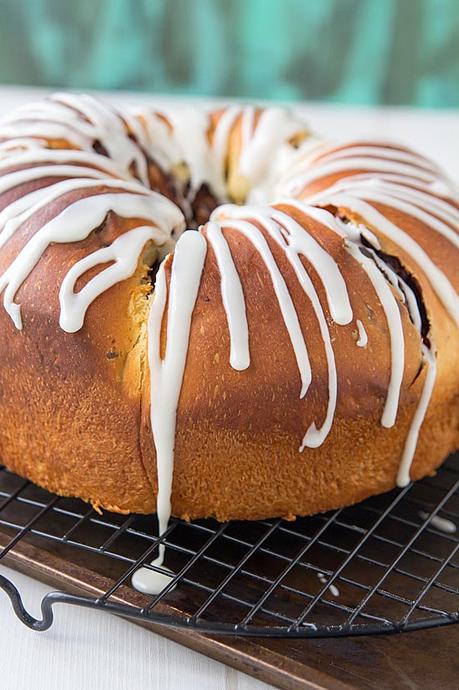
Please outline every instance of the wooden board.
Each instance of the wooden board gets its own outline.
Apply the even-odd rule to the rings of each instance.
[[[459,625],[453,625],[435,629],[387,636],[366,636],[349,638],[297,640],[277,639],[247,639],[206,635],[187,629],[173,628],[150,623],[141,623],[145,627],[186,646],[286,690],[395,690],[399,688],[457,690],[459,674]],[[5,564],[64,591],[95,596],[107,590],[111,581],[91,569],[61,558],[53,553],[29,544],[20,543],[4,559]],[[141,603],[141,596],[129,587],[120,587],[114,600],[125,604],[137,606]],[[55,625],[59,625],[59,611],[57,607]],[[0,536],[0,542],[7,543],[9,538]]]

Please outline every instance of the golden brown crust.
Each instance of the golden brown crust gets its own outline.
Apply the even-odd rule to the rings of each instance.
[[[209,424],[179,431],[177,439],[173,504],[175,514],[188,519],[211,515],[220,520],[235,519],[259,519],[275,516],[288,517],[313,514],[356,503],[368,497],[394,488],[402,449],[414,408],[410,407],[402,414],[395,429],[387,430],[382,427],[379,418],[350,420],[337,418],[328,438],[320,449],[298,452],[298,441],[293,436],[269,434],[257,436],[250,434],[230,434]],[[433,473],[447,455],[458,446],[459,407],[457,398],[435,411],[424,423],[411,473],[412,479],[419,479]]]
[[[406,360],[397,424],[391,429],[382,428],[380,421],[390,376],[390,343],[384,312],[365,273],[345,249],[341,239],[291,207],[287,211],[330,251],[346,280],[354,316],[363,322],[369,339],[367,348],[357,348],[355,323],[338,327],[328,315],[323,287],[309,262],[304,260],[326,314],[335,351],[339,385],[336,418],[324,445],[298,453],[303,434],[312,422],[322,423],[327,405],[327,365],[316,317],[283,252],[267,237],[295,305],[311,359],[313,380],[306,399],[301,401],[298,369],[266,266],[249,241],[236,231],[224,230],[241,279],[249,321],[251,366],[244,373],[233,370],[229,363],[229,337],[221,295],[220,276],[215,256],[209,247],[193,318],[186,369],[178,408],[172,512],[186,518],[208,517],[245,519],[310,514],[354,503],[368,496],[393,488],[406,435],[425,381],[419,335],[404,304],[397,297],[405,336]],[[61,495],[77,496],[112,511],[149,513],[155,510],[156,468],[150,423],[149,375],[146,355],[147,269],[141,261],[135,275],[107,290],[90,305],[82,330],[70,335],[59,328],[59,287],[66,272],[76,262],[138,224],[138,219],[122,219],[110,212],[104,224],[81,243],[50,246],[16,296],[22,307],[24,330],[17,331],[5,310],[0,308],[0,350],[3,362],[0,372],[0,455],[8,468]],[[380,237],[384,252],[396,254],[421,287],[433,337],[438,347],[438,374],[429,411],[423,425],[411,473],[413,479],[432,474],[447,454],[459,444],[459,333],[421,270],[410,257],[386,238]],[[393,209],[374,205],[422,244],[429,244],[429,252],[458,289],[457,256],[443,238],[431,235],[423,223]],[[96,188],[65,194],[24,224],[0,252],[1,274],[30,237],[47,221],[75,200],[105,189]],[[0,197],[1,209],[31,190],[50,182],[44,177],[37,183],[22,184]],[[235,170],[240,150],[240,125],[237,121],[230,144],[228,167]],[[309,192],[327,187],[333,179],[329,176]],[[348,217],[367,222],[347,209],[338,210]],[[169,282],[173,257],[166,261],[166,277]],[[158,187],[169,184],[156,169]],[[50,146],[65,148],[65,142],[50,142]],[[236,180],[234,195],[237,199],[240,180]],[[87,281],[100,267],[84,275]]]
[[[9,468],[58,493],[79,496],[94,503],[122,511],[141,511],[151,503],[151,495],[139,450],[140,397],[142,384],[143,349],[137,356],[136,347],[145,313],[136,318],[135,312],[137,299],[150,288],[141,282],[148,267],[140,266],[135,275],[109,289],[90,305],[84,327],[75,334],[65,333],[59,326],[59,287],[69,267],[82,257],[98,249],[139,223],[109,214],[103,226],[86,240],[77,244],[51,245],[16,295],[22,306],[24,328],[18,332],[4,309],[0,309],[0,349],[3,354],[0,378],[1,457]],[[73,191],[36,215],[11,238],[0,255],[0,271],[4,271],[19,250],[44,222],[82,195]],[[102,267],[97,267],[84,275],[86,281]],[[93,194],[104,188],[94,188]]]
[[[390,372],[390,347],[384,313],[374,297],[373,287],[337,238],[323,237],[323,228],[311,220],[307,227],[330,246],[335,243],[334,256],[349,285],[351,303],[356,317],[364,321],[369,341],[368,348],[356,348],[355,325],[341,326],[329,322],[332,340],[340,344],[335,349],[340,390],[335,420],[328,438],[321,447],[298,452],[302,436],[312,421],[321,422],[326,411],[327,373],[324,352],[313,344],[321,341],[312,310],[282,252],[271,242],[271,247],[295,303],[311,357],[314,378],[306,400],[299,400],[300,380],[291,345],[284,327],[266,268],[250,243],[238,233],[226,234],[240,276],[246,299],[249,326],[257,323],[256,334],[250,340],[251,366],[245,372],[236,372],[229,366],[229,340],[220,293],[219,273],[212,251],[208,252],[193,319],[187,363],[178,411],[174,471],[173,512],[191,518],[213,515],[221,519],[310,514],[357,502],[368,496],[394,487],[402,450],[425,378],[425,368],[419,373],[422,362],[419,335],[410,320],[405,305],[400,304],[407,356],[397,424],[392,430],[381,427],[381,418]],[[439,360],[439,375],[430,413],[424,423],[411,473],[414,479],[430,474],[458,444],[459,400],[457,394],[457,368],[448,356],[457,351],[457,341],[451,340],[449,351]],[[153,486],[157,486],[154,453],[149,424],[149,396],[146,390],[143,409],[142,441],[146,468]],[[315,287],[321,294],[320,282],[315,278]]]

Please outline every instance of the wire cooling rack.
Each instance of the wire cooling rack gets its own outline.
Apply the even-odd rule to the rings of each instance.
[[[42,600],[42,620],[29,616],[13,583],[0,575],[0,585],[7,593],[19,618],[28,626],[42,631],[53,623],[53,604],[65,602],[107,611],[143,621],[186,627],[204,632],[277,637],[318,637],[406,631],[459,622],[459,457],[451,457],[436,476],[368,500],[356,506],[294,521],[273,520],[219,523],[208,519],[189,523],[173,519],[166,533],[158,540],[156,517],[99,514],[81,501],[57,497],[0,467],[0,562],[8,562],[27,545],[32,546],[35,559],[46,560],[48,553],[59,557],[59,562],[74,568],[83,568],[88,591],[99,590],[88,597],[53,591]],[[160,541],[166,545],[165,565],[175,576],[158,596],[147,596],[134,591],[130,584],[132,574],[143,565],[163,573],[165,569],[147,565],[156,557]]]

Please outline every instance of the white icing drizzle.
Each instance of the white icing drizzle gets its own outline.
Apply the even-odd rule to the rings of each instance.
[[[443,176],[434,180],[428,187],[430,192],[435,195],[453,199],[457,202],[459,202],[459,192],[455,188],[453,183]]]
[[[0,173],[4,170],[8,171],[9,168],[14,167],[32,166],[53,164],[55,165],[70,164],[80,165],[80,169],[83,170],[88,168],[103,172],[110,176],[125,179],[132,179],[130,175],[126,175],[122,168],[113,161],[104,156],[92,152],[67,149],[49,149],[37,147],[27,147],[27,150],[21,151],[15,150],[9,151],[5,154],[0,151]],[[31,168],[30,171],[34,170],[36,168]]]
[[[345,282],[336,262],[330,254],[306,229],[288,215],[272,207],[265,207],[239,206],[227,204],[216,209],[212,215],[212,219],[239,218],[252,219],[262,224],[276,241],[286,252],[291,261],[293,255],[302,255],[309,260],[317,272],[325,289],[328,304],[333,320],[343,326],[352,320],[352,311]],[[298,209],[307,217],[312,218],[341,236],[345,237],[341,228],[330,213],[320,208],[311,207],[300,201],[283,200],[282,203]]]
[[[336,148],[320,153],[316,157],[314,162],[321,163],[331,160],[350,159],[366,157],[370,157],[386,158],[392,163],[396,161],[422,168],[429,172],[436,173],[436,169],[432,163],[417,153],[389,145],[385,147],[383,143],[371,144],[359,143],[354,145],[350,144],[346,145],[342,148]]]
[[[368,340],[368,336],[366,332],[365,328],[361,320],[357,319],[356,322],[357,327],[359,336],[357,342],[356,340],[356,345],[359,347],[364,348],[367,346]]]
[[[331,204],[349,209],[358,214],[375,229],[393,241],[407,253],[420,267],[426,275],[436,293],[455,322],[459,324],[459,298],[450,282],[443,272],[436,266],[422,247],[407,233],[390,221],[370,204],[350,194],[329,194],[326,192],[316,195],[307,201],[312,203]]]
[[[389,428],[395,424],[404,370],[404,358],[405,352],[403,328],[398,303],[384,276],[374,260],[362,253],[360,246],[349,239],[347,246],[349,252],[361,265],[373,285],[386,317],[390,339],[391,363],[391,370],[387,394],[381,422],[384,427]],[[367,251],[374,257],[375,253],[368,249]]]
[[[392,294],[395,305],[390,306],[391,302],[388,293],[380,292],[383,282],[378,287],[378,280],[371,266],[371,261],[362,255],[365,270],[372,281],[382,305],[385,310],[391,338],[391,349],[392,371],[385,408],[381,422],[384,427],[392,426],[395,422],[398,406],[398,402],[403,375],[404,361],[404,349],[403,332],[395,311],[398,306]],[[402,487],[407,485],[410,480],[410,470],[416,450],[420,430],[425,417],[436,380],[436,347],[431,343],[429,347],[425,342],[421,342],[421,352],[423,361],[427,366],[427,372],[423,387],[406,439],[400,462],[397,478],[397,485]],[[396,275],[375,253],[372,249],[365,248],[365,251],[370,253],[379,270],[380,275],[384,274],[406,304],[412,321],[421,336],[422,324],[421,316],[416,298],[411,288],[401,277]],[[350,244],[350,251],[357,258],[354,247]],[[398,371],[394,370],[394,365],[399,367]],[[391,291],[386,282],[386,290]]]
[[[427,366],[427,371],[421,395],[406,439],[397,477],[397,485],[404,488],[410,481],[410,470],[415,453],[420,430],[422,424],[426,414],[435,383],[436,375],[436,351],[434,347],[430,349],[423,343],[421,346],[423,359]]]
[[[311,263],[318,274],[326,293],[327,301],[333,321],[341,325],[347,325],[352,319],[352,310],[345,281],[337,264],[329,252],[323,249],[322,245],[301,225],[285,213],[274,211],[273,218],[286,228],[288,233],[287,240],[287,252],[289,257],[302,255]],[[335,225],[330,215],[321,209],[308,208],[303,210],[306,216],[311,217],[319,222],[336,231]]]
[[[430,258],[425,251],[413,238],[382,215],[369,201],[382,203],[414,216],[446,238],[457,247],[459,242],[457,233],[450,223],[457,226],[458,212],[454,206],[443,199],[439,199],[436,182],[440,182],[442,193],[450,191],[446,180],[442,179],[434,166],[427,170],[428,162],[413,154],[376,144],[363,147],[368,156],[362,156],[362,147],[352,145],[347,148],[322,152],[303,161],[303,168],[292,178],[286,178],[279,188],[291,193],[297,193],[326,175],[344,174],[339,181],[319,193],[307,196],[308,203],[325,205],[330,204],[347,208],[360,215],[376,229],[391,239],[412,257],[425,273],[437,294],[454,320],[459,324],[459,299],[449,280]],[[401,158],[406,162],[400,163],[395,157]]]
[[[353,169],[358,170],[363,170],[376,173],[383,172],[393,172],[403,175],[410,175],[424,182],[432,182],[434,179],[434,173],[428,172],[414,165],[395,161],[389,161],[379,158],[363,157],[359,158],[355,157],[350,163],[348,159],[344,158],[335,161],[327,162],[322,165],[308,165],[306,169],[288,181],[288,185],[284,189],[284,194],[296,196],[306,187],[319,179],[342,172],[347,172]]]
[[[18,149],[24,149],[28,150],[35,149],[39,149],[46,145],[46,140],[37,138],[17,137],[13,137],[1,142],[0,143],[0,155],[4,156],[6,154],[17,153]]]
[[[63,243],[80,241],[86,238],[104,219],[108,212],[112,211],[123,217],[153,219],[163,234],[162,244],[165,244],[172,228],[182,225],[182,217],[177,207],[164,197],[153,192],[144,194],[121,192],[114,194],[99,194],[81,199],[67,206],[63,211],[40,228],[27,243],[0,277],[0,291],[4,291],[4,306],[18,329],[22,329],[21,308],[14,301],[15,294],[36,265],[47,248],[52,243]]]
[[[318,429],[313,422],[307,431],[300,447],[300,452],[306,447],[317,447],[322,444],[330,430],[333,420],[337,396],[337,375],[334,355],[327,323],[321,304],[314,286],[299,256],[304,255],[314,267],[324,285],[331,314],[334,320],[341,325],[349,323],[352,319],[352,311],[345,282],[334,260],[306,230],[287,214],[270,207],[265,208],[239,207],[232,205],[226,205],[216,210],[212,218],[246,218],[259,223],[284,251],[296,274],[297,278],[312,304],[319,326],[325,350],[328,369],[328,400],[326,417],[322,427]],[[312,209],[303,204],[297,203],[296,207],[319,222],[326,221],[335,232],[341,234],[340,230],[331,215],[321,209]],[[245,227],[253,227],[255,234],[260,232],[252,223]],[[288,331],[291,338],[292,346],[295,351],[295,342],[292,338],[292,332]],[[303,385],[300,397],[306,394],[307,388]],[[273,281],[272,267],[267,264]],[[312,377],[310,372],[308,387]],[[230,227],[238,228],[234,223]],[[228,221],[221,220],[226,225]]]
[[[457,525],[452,521],[446,518],[444,518],[438,515],[434,515],[429,521],[432,526],[436,529],[447,534],[454,534],[457,530]],[[423,511],[419,511],[419,517],[423,520],[429,519],[429,513]]]
[[[169,126],[159,114],[148,109],[133,108],[129,110],[126,109],[122,111],[123,117],[145,151],[147,151],[150,158],[159,164],[163,171],[168,172],[177,164],[182,161],[182,157],[180,153],[178,144],[174,136],[172,126]]]
[[[24,184],[30,181],[38,180],[49,177],[76,177],[80,178],[84,176],[102,179],[107,175],[96,169],[88,168],[83,168],[80,166],[70,166],[65,164],[57,166],[38,166],[13,172],[4,176],[0,177],[0,194],[22,184]]]
[[[447,239],[456,247],[459,248],[459,234],[448,223],[459,223],[459,213],[454,206],[449,205],[416,189],[393,185],[382,181],[368,185],[360,184],[351,179],[349,181],[343,180],[327,190],[327,195],[342,192],[356,195],[359,199],[383,204],[399,210],[420,220]],[[442,215],[448,222],[443,222],[435,216]],[[433,203],[427,203],[431,198]]]
[[[173,128],[174,139],[180,152],[180,159],[186,163],[190,172],[190,183],[193,190],[198,190],[205,182],[210,183],[217,194],[224,192],[219,184],[219,180],[215,173],[215,162],[211,154],[208,139],[208,132],[210,124],[209,116],[205,111],[189,106],[185,106],[163,111]]]
[[[148,187],[148,174],[145,156],[137,144],[127,136],[126,125],[120,114],[94,97],[83,94],[58,93],[43,101],[20,108],[4,118],[0,124],[0,138],[16,137],[18,136],[31,138],[62,139],[79,149],[92,152],[94,142],[99,141],[112,159],[128,174],[133,163],[141,181]]]
[[[267,242],[261,231],[253,224],[245,220],[232,220],[229,226],[245,236],[254,246],[258,252],[269,272],[272,283],[283,319],[291,341],[300,374],[301,383],[300,398],[304,397],[309,387],[311,380],[311,368],[304,339],[296,310],[285,282]]]
[[[240,371],[248,368],[250,364],[249,339],[249,333],[245,305],[245,301],[241,283],[227,242],[219,225],[214,222],[209,222],[207,226],[207,237],[215,253],[221,276],[222,299],[227,318],[230,335],[230,363],[233,368]]]
[[[436,348],[432,343],[428,346],[426,342],[421,342],[421,351],[423,362],[427,367],[427,372],[420,398],[409,428],[401,458],[397,478],[397,484],[402,487],[407,485],[410,480],[410,470],[415,453],[420,430],[425,417],[436,379]],[[407,306],[411,320],[417,329],[422,338],[422,320],[417,300],[411,288],[401,277],[395,275],[389,279]],[[389,268],[371,249],[374,261],[387,277]]]
[[[206,239],[198,232],[184,232],[177,243],[172,264],[167,315],[167,334],[164,356],[161,360],[161,333],[167,299],[167,287],[163,263],[158,271],[154,295],[148,323],[148,357],[150,372],[150,405],[151,425],[156,452],[158,490],[157,497],[157,511],[160,537],[166,531],[171,513],[171,498],[173,477],[174,453],[177,409],[184,375],[193,313],[198,293],[207,250]],[[157,593],[165,587],[164,574],[157,578],[156,572],[141,567],[135,574],[134,586],[149,593]],[[161,542],[158,557],[152,562],[153,566],[162,567],[166,546]]]
[[[133,163],[136,174],[143,183],[148,186],[147,156],[157,163],[167,173],[177,164],[185,162],[189,169],[191,190],[195,192],[206,182],[222,200],[226,197],[226,177],[225,162],[229,146],[229,140],[238,118],[241,117],[242,145],[238,166],[239,173],[248,179],[252,188],[267,186],[272,179],[277,180],[287,161],[293,160],[296,150],[289,142],[292,137],[305,131],[304,123],[284,109],[276,107],[262,110],[255,126],[256,109],[252,106],[231,106],[225,109],[217,121],[211,144],[209,144],[210,114],[195,107],[175,107],[158,112],[136,108],[117,111],[91,96],[62,93],[58,93],[40,102],[24,106],[3,118],[0,124],[0,138],[9,138],[10,142],[0,143],[8,151],[13,147],[36,149],[40,144],[46,147],[46,140],[63,140],[84,153],[94,153],[93,144],[98,140],[124,177],[131,177]],[[128,127],[135,140],[126,135]]]
[[[276,194],[297,195],[307,186],[329,175],[343,174],[337,184],[347,183],[351,180],[363,181],[370,186],[377,185],[383,180],[403,185],[405,189],[410,188],[420,189],[430,195],[433,203],[441,196],[457,200],[459,197],[453,186],[446,178],[442,177],[436,166],[423,157],[393,144],[375,143],[352,143],[339,148],[324,141],[318,150],[305,148],[305,155],[299,156],[285,173],[284,177],[280,181]]]
[[[414,218],[459,249],[457,194],[435,166],[421,156],[391,145],[363,142],[332,149],[316,138],[309,138],[296,149],[290,143],[293,137],[305,134],[305,126],[285,110],[275,107],[258,112],[253,106],[230,106],[220,113],[212,133],[209,112],[183,108],[164,112],[126,110],[118,112],[89,96],[58,94],[42,102],[26,106],[0,121],[0,184],[0,194],[47,177],[47,185],[17,198],[0,212],[0,247],[34,215],[60,197],[77,190],[84,194],[36,231],[0,277],[4,306],[18,328],[22,328],[21,308],[14,297],[50,244],[83,241],[111,211],[123,217],[143,219],[141,224],[72,265],[60,286],[60,326],[71,333],[82,327],[87,309],[103,291],[134,274],[146,244],[154,242],[161,256],[172,247],[171,233],[183,227],[183,217],[176,206],[160,195],[147,191],[149,158],[167,172],[183,161],[189,166],[192,192],[206,183],[220,199],[226,199],[226,166],[231,135],[239,125],[241,145],[236,173],[249,181],[249,199],[273,199],[273,191],[296,195],[329,175],[341,178],[304,202],[289,198],[281,203],[302,212],[301,222],[277,207],[219,207],[203,232],[186,232],[177,243],[168,291],[163,263],[159,270],[148,322],[148,354],[151,394],[151,425],[156,451],[158,486],[157,507],[160,537],[164,535],[170,516],[177,409],[183,382],[193,316],[208,246],[213,250],[221,278],[221,293],[230,339],[229,364],[240,372],[250,366],[250,345],[244,291],[228,239],[232,233],[241,233],[253,246],[267,269],[298,367],[301,382],[300,397],[305,397],[313,376],[305,340],[296,309],[270,243],[280,246],[311,304],[320,329],[328,370],[328,399],[325,419],[320,429],[312,422],[299,448],[321,446],[332,427],[337,399],[338,379],[328,320],[306,266],[312,266],[323,287],[331,319],[342,327],[354,320],[347,287],[335,258],[308,229],[309,220],[336,234],[369,278],[385,314],[390,342],[391,363],[389,382],[381,423],[387,427],[395,425],[404,370],[405,347],[400,304],[404,303],[419,334],[423,331],[421,315],[413,289],[375,252],[383,235],[393,241],[421,268],[450,315],[459,323],[459,298],[451,284],[420,243],[381,214],[373,204],[382,204]],[[436,351],[430,336],[420,346],[426,371],[422,389],[407,435],[396,483],[407,485],[419,435],[429,405],[436,379]],[[135,588],[154,594],[171,582],[171,573],[142,568],[132,577]],[[310,205],[344,207],[359,215],[373,229],[342,223],[326,210]],[[77,280],[90,269],[109,263],[76,293]],[[362,322],[357,318],[358,347],[367,347],[368,337]],[[159,348],[167,304],[167,339],[163,359]],[[73,149],[48,149],[49,140],[66,140]],[[166,547],[161,542],[153,568],[162,567]],[[108,156],[94,151],[96,140]],[[333,597],[338,595],[337,587],[329,586]],[[145,186],[132,181],[135,174]],[[372,245],[363,247],[362,236]]]
[[[255,127],[254,124],[255,112],[253,107],[245,107],[243,117],[243,146],[239,161],[239,172],[251,182],[252,187],[259,185],[266,177],[270,167],[278,168],[286,147],[290,153],[296,150],[288,142],[297,134],[305,130],[304,125],[294,118],[288,110],[280,107],[273,107],[262,110]]]
[[[229,140],[239,118],[241,130],[241,149],[237,166],[237,172],[248,180],[251,190],[269,188],[273,182],[278,180],[288,161],[295,155],[296,150],[289,142],[295,135],[306,132],[304,123],[297,119],[287,110],[276,107],[263,110],[256,121],[256,109],[252,106],[229,106],[218,118],[211,144],[209,144],[210,120],[209,114],[192,107],[178,107],[164,111],[164,115],[171,124],[173,136],[169,138],[170,144],[167,148],[166,158],[177,163],[183,160],[189,168],[191,188],[196,191],[206,182],[221,200],[227,197],[225,164],[229,147]],[[154,119],[147,127],[154,133],[157,125]],[[153,139],[159,139],[157,134]]]
[[[397,180],[400,182],[400,177],[395,180],[395,176],[386,176],[388,177],[377,181],[373,186],[376,191],[380,191],[393,198],[398,198],[405,202],[405,204],[409,203],[411,207],[409,213],[413,215],[412,205],[417,205],[426,212],[430,217],[427,222],[429,223],[438,216],[448,223],[455,225],[459,222],[459,209],[449,202],[439,198],[433,194],[404,184],[402,189],[400,189],[401,184],[396,184]],[[357,183],[360,181],[354,177],[352,182]],[[421,219],[425,221],[427,217],[424,215]]]
[[[222,197],[226,196],[225,183],[225,163],[228,152],[229,144],[229,139],[236,122],[242,111],[242,108],[238,106],[228,106],[221,115],[214,132],[212,147],[216,163],[216,170],[219,176],[219,184],[224,189]]]
[[[256,111],[254,106],[250,105],[245,106],[242,112],[241,134],[242,142],[242,148],[244,152],[249,147],[251,139],[253,134],[255,123],[255,115]],[[241,157],[244,155],[241,153]]]
[[[319,209],[311,209],[303,203],[296,201],[292,205],[306,213],[311,215],[341,236],[347,234],[347,245],[350,252],[362,266],[371,281],[385,313],[391,342],[391,369],[389,385],[381,422],[383,426],[390,427],[395,424],[404,369],[404,354],[405,350],[403,330],[399,307],[394,295],[387,282],[388,279],[402,302],[406,300],[414,323],[421,331],[421,319],[414,294],[409,286],[397,276],[393,270],[370,248],[365,250],[371,258],[362,253],[360,246],[356,241],[360,234],[360,228],[352,230],[352,226],[340,224],[326,211]],[[281,220],[290,231],[290,236],[294,235],[290,229],[296,224],[289,216],[271,210],[271,218],[258,209],[224,206],[214,212],[214,217],[245,216],[262,223],[265,228],[285,249],[271,221],[285,217]],[[322,443],[331,426],[336,402],[336,371],[331,344],[327,360],[329,371],[329,405],[324,433],[311,442],[312,438],[306,434],[301,449],[307,446],[316,447]],[[321,331],[325,346],[330,343],[325,321],[320,307],[315,309],[317,317],[324,327]],[[367,345],[367,336],[362,323],[358,322],[360,338],[358,344],[363,347]],[[299,226],[300,235],[307,235],[303,226]],[[305,251],[304,255],[311,261],[311,251]],[[341,323],[348,323],[352,317],[352,310],[349,319],[343,319]],[[311,293],[307,291],[312,302],[317,305]],[[313,266],[321,276],[320,271],[312,259]],[[410,445],[403,455],[408,458]],[[304,285],[304,278],[299,277],[300,282]],[[322,273],[322,281],[327,285]],[[345,296],[347,291],[343,282]]]
[[[412,289],[406,282],[399,279],[400,284],[400,288],[404,296],[404,300],[406,304],[412,321],[418,332],[418,333],[422,334],[422,320],[415,295]]]
[[[405,294],[401,288],[400,283],[400,279],[394,269],[378,255],[375,251],[371,250],[371,257],[380,270],[385,276],[388,282],[394,289],[401,302],[404,303],[406,302]]]
[[[83,191],[103,186],[116,190],[129,191],[144,197],[146,190],[134,183],[129,183],[107,179],[102,180],[96,176],[96,180],[83,178],[65,180],[40,189],[23,196],[0,213],[0,248],[11,237],[21,225],[38,211],[65,194],[78,190]]]
[[[167,238],[163,232],[156,228],[148,226],[142,226],[128,231],[114,240],[110,246],[102,248],[90,254],[73,265],[65,277],[61,285],[59,296],[61,308],[60,321],[61,328],[66,332],[73,333],[81,329],[83,325],[87,309],[98,296],[117,283],[133,275],[138,265],[141,253],[147,242],[154,241],[157,246],[164,244]],[[74,288],[77,281],[84,273],[95,266],[110,262],[114,262],[95,276],[78,292],[74,293]]]

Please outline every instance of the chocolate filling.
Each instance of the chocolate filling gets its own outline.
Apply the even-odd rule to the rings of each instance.
[[[95,140],[92,147],[95,152],[108,158],[109,158],[109,155],[106,149],[103,145],[99,140]]]
[[[372,252],[378,256],[381,260],[386,265],[400,278],[399,287],[403,293],[403,282],[410,288],[414,296],[419,313],[421,324],[420,335],[425,345],[430,349],[431,345],[429,338],[430,324],[421,286],[415,277],[402,263],[399,258],[375,247],[366,237],[360,235],[361,246],[360,251],[370,258],[372,258]],[[350,224],[356,226],[353,220],[335,206],[327,206],[326,209],[346,224]],[[415,319],[406,302],[405,304],[411,321],[415,324]],[[365,248],[372,251],[365,252]],[[379,269],[381,270],[380,266],[375,262]]]
[[[194,196],[194,197],[190,204],[191,210],[190,227],[194,229],[205,223],[209,220],[211,214],[220,202],[214,195],[207,184],[203,184]]]
[[[421,322],[421,336],[424,343],[430,348],[429,334],[430,326],[421,286],[418,281],[414,276],[402,263],[398,257],[386,253],[381,250],[374,247],[366,238],[361,236],[362,246],[361,251],[371,258],[371,252],[366,253],[364,247],[368,247],[400,278],[399,286],[402,292],[404,283],[410,288],[415,298]],[[407,303],[406,304],[411,321],[415,322]]]

